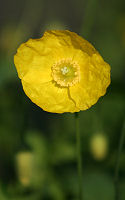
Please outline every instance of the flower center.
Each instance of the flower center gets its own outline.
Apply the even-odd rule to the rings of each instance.
[[[66,59],[61,60],[56,63],[52,66],[52,76],[55,82],[61,86],[66,87],[71,86],[79,82],[80,78],[80,72],[79,65],[73,61],[72,60],[72,59]]]

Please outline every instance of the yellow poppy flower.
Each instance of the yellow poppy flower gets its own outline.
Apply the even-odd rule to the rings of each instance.
[[[23,88],[26,94],[31,100],[33,102],[46,111],[55,113],[74,112],[78,112],[81,110],[85,110],[89,108],[96,103],[98,99],[106,93],[106,89],[110,83],[110,67],[103,59],[100,55],[90,43],[75,33],[71,32],[67,30],[61,31],[53,30],[55,31],[46,31],[41,39],[30,39],[25,43],[21,44],[17,51],[17,53],[14,57],[14,61],[19,77],[22,82]]]

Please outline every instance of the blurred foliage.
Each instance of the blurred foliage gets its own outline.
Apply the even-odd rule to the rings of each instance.
[[[0,128],[0,200],[63,200],[70,199],[77,200],[78,187],[76,165],[76,148],[74,118],[73,114],[53,114],[44,112],[30,101],[24,94],[20,81],[17,77],[16,71],[13,62],[13,57],[18,46],[29,38],[40,37],[46,29],[69,29],[80,34],[90,41],[98,50],[104,58],[111,66],[112,83],[108,89],[107,94],[102,98],[89,110],[80,113],[80,125],[83,161],[83,188],[85,200],[114,200],[114,171],[118,146],[119,137],[121,132],[125,113],[125,9],[125,0],[108,1],[86,0],[69,1],[57,0],[51,2],[48,0],[40,0],[4,1],[2,0],[0,10],[2,16],[0,23],[1,27],[0,34]],[[125,146],[121,155],[120,174],[120,194],[121,200],[125,200]]]

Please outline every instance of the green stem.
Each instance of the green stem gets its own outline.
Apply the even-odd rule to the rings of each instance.
[[[119,142],[118,151],[116,162],[115,173],[115,200],[119,200],[120,199],[119,194],[119,177],[120,163],[120,157],[122,150],[124,141],[125,131],[125,120],[123,126],[121,133]]]
[[[83,194],[82,189],[83,191],[82,187],[83,189],[82,184],[83,186],[82,181],[82,164],[81,149],[81,142],[80,135],[79,120],[79,113],[75,113],[75,117],[76,131],[76,137],[77,151],[77,163],[78,167],[77,165],[78,169],[78,177],[79,191],[79,200],[82,200],[83,198]]]

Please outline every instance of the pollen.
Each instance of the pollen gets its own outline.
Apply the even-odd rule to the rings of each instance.
[[[80,72],[79,65],[75,62],[70,59],[66,59],[61,60],[56,63],[52,66],[52,76],[54,81],[59,85],[63,87],[73,86],[75,84],[79,82],[80,78]]]

